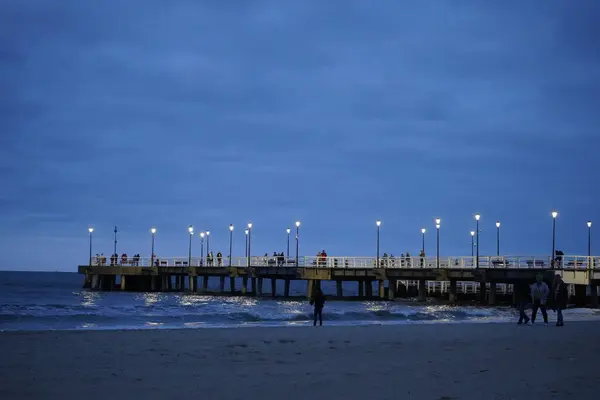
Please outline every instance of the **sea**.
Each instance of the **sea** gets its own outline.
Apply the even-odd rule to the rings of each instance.
[[[83,277],[75,273],[53,272],[0,272],[0,331],[95,330],[115,330],[258,327],[289,326],[312,326],[312,309],[306,300],[301,298],[306,289],[306,282],[291,282],[290,294],[298,299],[244,297],[240,296],[215,296],[173,292],[168,293],[99,292],[82,289]],[[437,323],[475,323],[516,322],[517,311],[511,307],[449,306],[432,300],[426,303],[419,303],[413,300],[388,302],[384,301],[358,301],[328,300],[324,310],[324,325],[379,325]],[[579,308],[566,311],[565,320],[600,320],[600,311],[592,309]],[[357,285],[347,284],[344,288],[344,296],[357,296]],[[325,294],[335,294],[335,282],[323,282],[322,288]],[[216,290],[220,282],[215,278],[209,284],[209,289]],[[551,319],[555,318],[550,311]]]

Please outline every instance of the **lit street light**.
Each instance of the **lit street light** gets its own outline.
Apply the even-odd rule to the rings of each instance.
[[[286,259],[286,264],[288,259],[289,261],[289,255],[290,239],[290,235],[291,229],[289,228],[286,229],[287,235],[287,248]]]
[[[592,222],[590,221],[587,222],[588,232],[588,257],[591,257],[591,232]]]
[[[207,257],[209,256],[210,250],[210,231],[206,231],[206,236],[207,248]],[[211,260],[211,264],[213,262],[212,258]]]
[[[299,231],[300,221],[296,221],[295,226],[296,224],[296,258],[295,263],[296,267],[298,267],[299,259]]]
[[[552,267],[554,270],[554,264],[555,264],[554,260],[555,256],[555,252],[556,232],[556,219],[558,215],[558,212],[554,211],[552,211],[551,216],[552,214],[553,221],[553,225],[552,244],[552,250],[551,261]]]
[[[89,233],[89,266],[93,265],[92,264],[92,234],[94,230],[95,229],[91,227],[88,229]]]
[[[500,222],[498,221],[496,222],[497,234],[497,256],[500,256]]]
[[[478,213],[474,215],[476,222],[476,268],[479,268],[479,221],[481,216]]]
[[[251,263],[251,233],[252,223],[248,223],[248,228],[247,232],[248,232],[247,236],[248,240],[248,248],[247,263],[247,267],[250,267]]]
[[[234,228],[234,226],[235,225],[231,224],[229,226],[230,233],[229,238],[229,266],[233,265],[232,264],[232,236]]]
[[[470,233],[471,235],[471,255],[473,258],[474,254],[474,241],[475,231],[471,231]]]
[[[243,232],[245,232],[245,257],[248,257],[248,240],[249,230],[247,229]]]
[[[200,236],[201,246],[201,252],[200,265],[202,266],[204,263],[204,241],[205,233],[203,232],[201,232],[199,236]]]
[[[189,245],[188,262],[188,266],[191,266],[191,255],[192,249],[192,238],[194,231],[194,229],[192,225],[191,224],[188,228],[189,236]]]
[[[436,262],[436,266],[439,270],[440,264],[440,231],[441,221],[440,217],[435,219],[437,234],[436,244],[437,250]]]
[[[379,268],[380,266],[379,260],[380,246],[380,228],[381,222],[382,221],[378,220],[376,222],[376,227],[377,237],[376,244],[377,248],[376,253],[376,267]]]
[[[421,229],[422,237],[422,249],[423,255],[425,252],[425,237],[426,229],[424,228]]]
[[[152,238],[151,245],[152,243],[151,250],[151,261],[150,266],[154,266],[155,240],[155,234],[157,230],[156,228],[151,228],[151,234]]]

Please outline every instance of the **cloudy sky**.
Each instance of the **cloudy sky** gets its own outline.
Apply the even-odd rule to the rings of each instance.
[[[94,252],[111,253],[113,225],[119,225],[119,252],[150,254],[150,226],[157,226],[156,246],[159,256],[187,256],[187,225],[212,231],[211,248],[227,252],[229,223],[235,223],[234,254],[244,254],[243,224],[253,221],[253,254],[285,250],[285,228],[301,219],[301,253],[311,255],[322,248],[335,255],[374,255],[376,219],[381,218],[381,253],[419,252],[421,227],[428,228],[426,250],[434,255],[434,216],[442,217],[441,255],[470,255],[470,230],[474,229],[473,213],[481,212],[481,254],[495,254],[495,220],[502,221],[502,253],[550,255],[552,240],[552,208],[559,210],[557,247],[570,255],[587,253],[587,219],[600,221],[597,150],[600,144],[600,1],[320,1],[220,1],[82,1],[2,0],[0,8],[0,269],[71,270],[88,261],[88,226],[95,226]]]

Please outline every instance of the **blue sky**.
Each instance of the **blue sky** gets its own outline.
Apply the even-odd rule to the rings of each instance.
[[[599,220],[597,182],[600,115],[600,3],[593,1],[326,1],[62,1],[5,0],[0,3],[0,216],[1,269],[72,270],[88,259],[88,226],[95,226],[95,252],[111,253],[113,225],[120,226],[119,252],[150,254],[150,226],[158,227],[156,246],[159,256],[187,256],[187,225],[212,231],[211,248],[226,252],[229,223],[235,224],[234,253],[244,255],[243,224],[253,221],[253,254],[285,250],[285,228],[301,219],[301,253],[311,255],[322,248],[335,255],[371,255],[375,253],[375,220],[381,218],[381,252],[418,252],[422,226],[429,230],[426,247],[434,254],[434,216],[442,217],[441,255],[470,255],[470,230],[474,229],[473,213],[481,212],[481,254],[495,254],[495,220],[502,221],[502,252],[513,254],[550,254],[553,207],[559,211],[556,247],[568,254],[587,252],[587,219]]]

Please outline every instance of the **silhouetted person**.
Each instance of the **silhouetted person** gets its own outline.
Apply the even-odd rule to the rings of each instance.
[[[326,300],[324,294],[320,288],[316,288],[313,297],[310,301],[310,304],[314,306],[314,322],[313,326],[316,326],[318,317],[320,325],[321,327],[323,322],[322,315],[322,311]]]
[[[519,319],[517,324],[529,324],[530,319],[525,312],[525,308],[531,300],[531,289],[529,284],[516,283],[513,287],[519,312]]]
[[[556,326],[564,326],[563,315],[562,311],[567,308],[568,298],[569,295],[567,286],[560,275],[557,274],[554,279],[550,296],[552,309],[557,313],[557,321]]]
[[[217,258],[218,266],[222,266],[222,257],[223,257],[221,252],[219,251],[217,254]]]
[[[538,309],[540,309],[545,323],[546,325],[548,322],[548,317],[546,307],[549,291],[548,285],[544,282],[541,274],[536,275],[536,283],[531,285],[531,296],[533,305],[532,310],[531,322],[534,323],[536,318]]]

